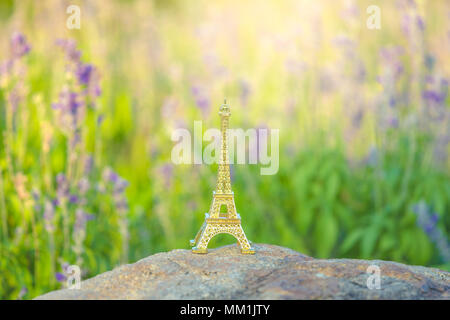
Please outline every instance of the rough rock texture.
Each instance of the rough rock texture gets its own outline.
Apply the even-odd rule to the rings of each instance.
[[[286,248],[264,244],[254,244],[256,255],[241,255],[236,244],[210,250],[207,255],[196,255],[187,250],[175,250],[150,256],[135,263],[121,266],[82,282],[80,290],[59,290],[42,295],[37,299],[450,299],[450,273],[436,269],[377,260],[329,259],[315,259]],[[373,264],[379,265],[381,273],[381,288],[369,290],[367,286],[367,267]]]

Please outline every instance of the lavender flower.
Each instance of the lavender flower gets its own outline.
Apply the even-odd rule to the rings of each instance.
[[[174,115],[176,114],[176,110],[178,105],[179,104],[177,99],[173,97],[166,97],[161,107],[161,115],[166,121],[169,120],[173,119]]]
[[[124,209],[124,210],[128,208],[128,206],[124,193],[125,190],[128,185],[128,181],[122,178],[115,172],[111,168],[107,167],[103,171],[102,175],[103,181],[106,185],[112,186],[113,197],[116,208],[120,209]]]
[[[55,231],[54,221],[54,208],[53,204],[49,201],[47,201],[45,202],[44,211],[44,216],[43,214],[44,221],[44,225],[47,232],[51,233]]]
[[[99,74],[97,70],[93,65],[89,64],[80,64],[76,72],[77,78],[80,84],[86,86],[86,89],[84,90],[84,94],[91,99],[91,106],[94,106],[93,100],[101,95],[101,88],[99,82],[100,78]]]
[[[67,276],[64,274],[60,272],[56,272],[55,275],[55,277],[56,281],[61,283],[66,281],[67,280]]]
[[[364,110],[361,108],[359,108],[353,116],[352,120],[352,124],[354,128],[360,128],[362,120],[363,120],[364,114]]]
[[[341,49],[344,54],[347,58],[347,59],[351,59],[355,58],[356,54],[357,45],[356,41],[347,36],[347,35],[342,34],[337,36],[333,39],[333,44],[337,47]]]
[[[81,55],[81,51],[77,50],[77,45],[75,40],[67,39],[60,39],[56,40],[56,45],[60,46],[65,52],[66,56],[66,58],[68,61],[76,64],[79,63]]]
[[[73,74],[79,85],[83,87],[82,95],[92,100],[90,105],[92,106],[95,105],[94,101],[101,93],[101,89],[99,83],[99,75],[96,67],[91,64],[81,62],[81,51],[77,50],[77,45],[75,41],[70,39],[58,39],[55,43],[59,46],[65,51],[68,63],[67,67],[69,72]]]
[[[445,101],[445,99],[446,93],[443,93],[437,92],[433,90],[425,90],[423,93],[423,99],[429,103],[441,104],[441,103]]]
[[[444,103],[446,99],[448,92],[448,83],[447,79],[443,78],[428,76],[426,82],[428,87],[424,90],[422,96],[426,103],[429,104],[440,105]]]
[[[83,171],[84,169],[84,174],[89,175],[93,169],[94,161],[93,157],[91,155],[87,155],[84,160],[84,164]]]
[[[84,196],[87,192],[89,190],[90,186],[89,180],[85,177],[82,177],[78,183],[78,191],[81,196]]]
[[[59,111],[59,117],[62,127],[71,132],[77,129],[80,124],[82,118],[84,114],[82,109],[84,105],[82,100],[78,93],[71,90],[66,86],[60,93],[58,102],[57,102],[52,105],[53,109]]]
[[[7,77],[11,72],[13,65],[13,60],[6,60],[0,63],[0,77]]]
[[[128,224],[127,220],[126,213],[128,209],[128,205],[126,197],[124,193],[125,189],[128,185],[128,182],[122,178],[110,168],[106,167],[103,171],[102,176],[102,189],[105,189],[105,185],[112,189],[112,194],[115,207],[119,216],[119,230],[122,237],[122,261],[127,263],[128,259],[128,232],[127,228]]]
[[[352,1],[351,2],[347,2],[343,9],[341,13],[342,18],[346,20],[356,19],[359,17],[360,13],[359,7]]]
[[[383,94],[380,98],[380,105],[378,110],[378,120],[382,128],[386,129],[398,127],[399,119],[399,111],[397,107],[403,102],[404,98],[397,93],[397,83],[403,73],[403,65],[401,61],[401,58],[404,53],[404,48],[397,46],[389,46],[380,49],[379,53],[381,70],[378,79],[383,88]]]
[[[94,71],[94,67],[90,64],[83,64],[79,66],[79,67],[76,71],[77,78],[80,83],[85,85],[89,84],[90,81],[93,73]]]
[[[57,193],[56,201],[56,205],[60,205],[68,196],[69,190],[69,185],[65,175],[63,173],[59,173],[56,178],[57,186],[56,195]]]
[[[24,75],[26,70],[25,66],[20,63],[20,59],[29,52],[31,47],[27,42],[25,36],[19,32],[15,32],[11,37],[10,46],[11,54],[12,58],[0,63],[0,87],[5,89],[5,96],[7,103],[6,111],[12,115],[16,112],[20,103],[26,94],[24,83]],[[12,83],[12,87],[8,85]]]
[[[91,220],[95,217],[91,214],[86,213],[85,211],[80,208],[76,209],[75,218],[74,233],[76,234],[81,232],[85,232],[86,224],[86,222]]]
[[[59,263],[61,263],[61,266],[62,272],[56,272],[55,275],[55,279],[59,282],[61,283],[66,281],[67,279],[68,269],[70,265],[67,262],[63,261]]]
[[[444,262],[450,262],[450,247],[447,239],[443,233],[438,227],[437,224],[439,220],[439,216],[430,209],[424,201],[421,201],[415,205],[414,204],[413,210],[417,217],[417,225],[424,230],[424,231],[431,240],[437,247]]]
[[[166,189],[170,188],[172,180],[173,174],[173,165],[168,163],[169,164],[165,164],[159,168],[159,172],[163,178],[164,181],[164,185]]]
[[[102,122],[103,124],[104,119],[104,115],[102,114],[100,114],[97,118],[97,125],[100,126],[101,126]]]
[[[75,204],[77,204],[79,200],[78,196],[74,194],[70,194],[68,199],[70,203]]]
[[[242,105],[247,105],[251,92],[251,87],[249,82],[245,80],[241,80],[240,82],[239,80],[240,92],[240,100]]]
[[[206,92],[205,88],[201,86],[195,85],[196,86],[192,86],[191,91],[194,97],[197,107],[201,108],[202,113],[207,114],[205,113],[209,112],[210,106],[210,100]]]
[[[39,191],[35,188],[34,187],[31,193],[33,201],[33,206],[35,211],[38,212],[41,210],[40,200],[40,196]]]
[[[363,162],[372,167],[376,166],[379,160],[379,152],[375,146],[372,146],[369,150],[369,151]]]
[[[19,300],[23,299],[24,296],[28,293],[28,289],[24,286],[23,286],[20,291],[18,295],[17,300]]]
[[[13,59],[18,59],[25,55],[30,51],[31,47],[27,42],[25,37],[22,33],[18,32],[14,32],[12,35],[11,40],[11,50]]]

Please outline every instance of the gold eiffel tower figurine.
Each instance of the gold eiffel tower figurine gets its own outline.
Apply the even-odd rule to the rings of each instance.
[[[193,245],[192,253],[207,253],[207,247],[210,240],[216,235],[222,233],[227,233],[232,235],[236,238],[241,249],[241,254],[254,254],[255,252],[247,238],[242,228],[240,215],[236,211],[234,199],[234,194],[231,189],[229,160],[228,147],[228,128],[229,118],[231,114],[230,109],[225,100],[224,104],[220,108],[219,114],[221,118],[221,155],[219,160],[217,184],[216,189],[213,193],[213,200],[210,208],[209,213],[205,213],[205,220],[201,228],[198,232],[194,240],[189,241],[192,247]],[[226,212],[222,212],[222,207],[226,207]]]

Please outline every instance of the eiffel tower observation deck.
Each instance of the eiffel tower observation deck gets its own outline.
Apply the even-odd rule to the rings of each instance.
[[[229,119],[231,115],[230,109],[225,100],[223,105],[220,107],[219,114],[221,118],[221,152],[218,167],[218,174],[216,188],[213,194],[213,200],[209,212],[205,214],[205,221],[194,239],[190,242],[193,247],[192,251],[195,253],[207,253],[207,247],[210,240],[216,235],[222,233],[227,233],[233,235],[237,240],[243,254],[253,254],[254,252],[242,228],[240,215],[236,211],[234,196],[231,186],[228,145],[228,133]]]

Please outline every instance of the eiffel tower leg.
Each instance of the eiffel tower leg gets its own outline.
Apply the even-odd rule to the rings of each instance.
[[[241,225],[239,224],[234,228],[233,232],[233,236],[237,239],[241,249],[241,253],[244,254],[254,254],[255,250],[253,249],[244,232]]]
[[[206,227],[202,227],[200,236],[197,235],[195,245],[192,249],[193,254],[194,253],[205,254],[208,252],[207,246],[209,242],[209,241],[216,233],[214,232],[214,228],[212,225],[205,222],[204,225]]]
[[[197,244],[200,237],[206,226],[206,222],[204,222],[202,226],[197,233],[194,239],[189,241],[191,246],[195,246]]]

